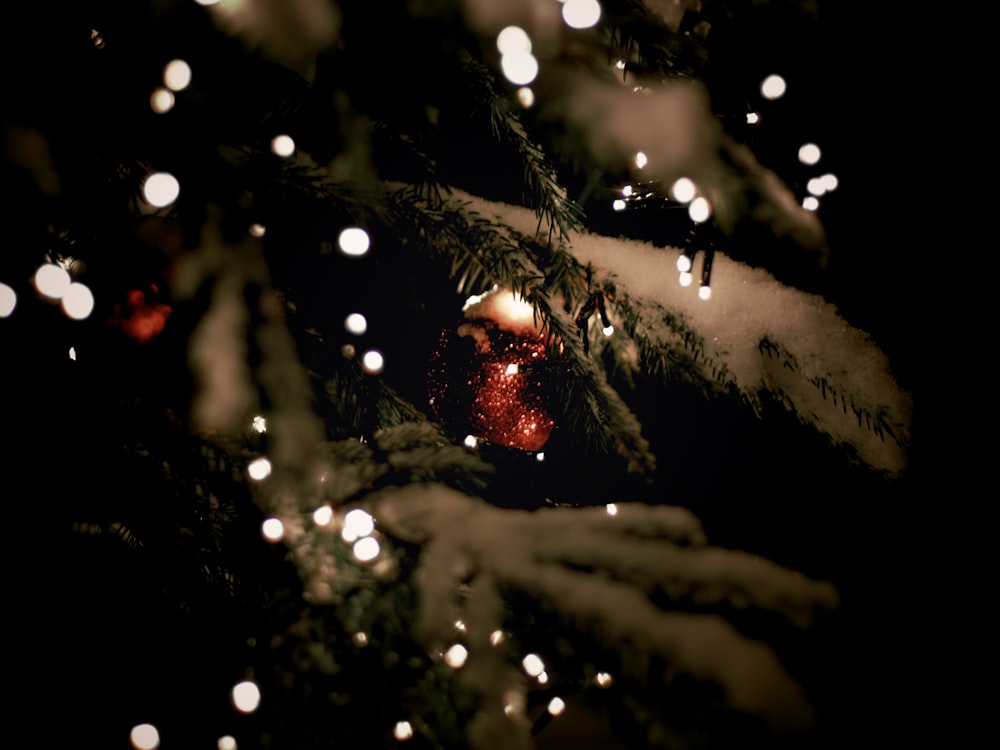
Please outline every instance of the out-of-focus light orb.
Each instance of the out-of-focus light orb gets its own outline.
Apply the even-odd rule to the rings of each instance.
[[[758,124],[760,121],[760,115],[756,112],[749,112],[746,116],[746,120],[747,124],[754,125]]]
[[[622,211],[626,209],[627,205],[626,201],[622,199],[615,199],[612,203],[613,210],[618,211]]]
[[[250,680],[238,682],[232,689],[230,695],[233,706],[240,712],[246,714],[253,713],[259,706],[261,698],[260,690],[256,683]]]
[[[522,658],[522,665],[525,671],[529,676],[536,677],[544,672],[544,664],[542,660],[537,654],[530,653]]]
[[[693,278],[691,272],[682,272],[679,277],[679,285],[682,287],[687,287],[691,285]]]
[[[381,352],[375,349],[366,351],[362,357],[362,367],[368,374],[380,374],[384,369],[384,358]]]
[[[15,290],[7,284],[0,282],[0,318],[5,318],[11,315],[16,306],[17,300],[17,296]]]
[[[509,376],[515,375],[519,373],[519,365],[516,363],[511,363],[506,366],[505,370],[505,374]]]
[[[263,237],[266,232],[266,228],[263,224],[257,223],[252,223],[249,228],[249,232],[252,236],[257,237]]]
[[[814,177],[809,180],[806,187],[808,192],[812,195],[817,196],[823,195],[826,191],[826,187],[821,177]]]
[[[614,326],[609,324],[609,325],[602,327],[602,334],[607,337],[610,337],[615,332]]]
[[[71,275],[63,268],[57,264],[48,263],[41,265],[36,271],[33,278],[36,289],[43,295],[52,299],[61,299],[66,293],[72,283]]]
[[[217,750],[237,750],[237,743],[234,737],[230,735],[226,735],[219,738],[217,742]]]
[[[535,101],[534,91],[529,87],[523,86],[517,89],[516,95],[518,102],[526,109],[532,107]]]
[[[692,259],[688,256],[684,254],[681,254],[676,261],[676,267],[678,271],[682,273],[691,271],[692,266]]]
[[[163,71],[163,80],[165,86],[175,92],[183,90],[190,85],[192,78],[192,71],[190,65],[185,61],[181,59],[174,59],[167,63]]]
[[[68,354],[70,360],[75,361],[76,361],[77,357],[75,347],[70,347]]]
[[[373,533],[375,526],[375,522],[373,516],[366,511],[360,508],[354,508],[346,513],[344,517],[344,528],[351,530],[356,538],[367,536]]]
[[[467,448],[473,448],[477,447],[478,443],[478,439],[474,436],[470,434],[464,438],[463,443]]]
[[[461,668],[467,660],[468,654],[466,647],[461,644],[454,644],[445,652],[444,657],[445,663],[449,666],[455,669]]]
[[[164,208],[175,202],[179,196],[180,188],[178,180],[171,174],[167,172],[154,172],[147,176],[142,185],[142,192],[144,200],[151,206],[158,208]]]
[[[195,0],[196,3],[202,6],[211,6],[219,3],[221,0]]]
[[[75,282],[70,284],[61,300],[61,305],[64,313],[70,318],[76,320],[86,319],[94,309],[95,303],[94,295],[88,286],[79,282]]]
[[[571,28],[580,29],[590,28],[597,24],[601,15],[601,6],[598,0],[565,0],[561,11],[564,22]]]
[[[680,203],[689,203],[694,199],[697,193],[697,188],[694,182],[690,178],[684,177],[680,177],[672,183],[670,190],[670,194],[673,199]]]
[[[262,434],[267,431],[267,422],[266,418],[260,415],[253,417],[253,418],[251,423],[252,427],[257,433]]]
[[[367,646],[369,641],[367,633],[363,631],[356,631],[352,636],[352,643],[359,647]]]
[[[157,87],[152,92],[150,98],[150,105],[153,111],[159,114],[165,113],[171,110],[175,103],[175,95],[168,87]]]
[[[623,196],[628,197],[633,194],[634,189],[632,185],[626,185],[622,187],[621,192]]]
[[[271,542],[277,542],[283,540],[285,531],[283,522],[279,519],[275,517],[271,517],[264,520],[261,525],[261,534],[264,539]]]
[[[613,516],[617,515],[618,511],[617,505],[613,503],[606,504],[606,512],[608,516]]]
[[[103,38],[100,34],[98,30],[92,28],[90,36],[92,42],[97,49],[103,49],[105,46],[105,42]]]
[[[313,521],[316,525],[322,527],[328,526],[334,521],[334,513],[331,507],[327,505],[323,505],[315,510],[312,515]]]
[[[395,726],[393,732],[395,739],[402,741],[410,740],[413,736],[413,732],[412,725],[407,721],[398,721]]]
[[[529,35],[523,28],[515,25],[509,25],[504,28],[497,34],[496,41],[497,50],[503,55],[522,53],[530,53],[532,49],[532,43]]]
[[[786,94],[787,86],[785,79],[781,76],[776,74],[771,74],[763,79],[760,85],[760,91],[762,96],[769,100],[775,100]]]
[[[598,686],[603,687],[608,687],[612,684],[613,680],[612,676],[606,672],[598,672],[595,677],[595,681]]]
[[[643,169],[648,163],[648,158],[646,154],[642,151],[638,151],[634,157],[634,161],[638,169]]]
[[[281,134],[274,137],[271,142],[271,149],[274,154],[283,157],[289,157],[295,152],[295,143],[292,137],[286,134]]]
[[[539,63],[532,53],[523,51],[514,51],[502,55],[500,61],[501,69],[505,77],[512,83],[519,86],[526,86],[536,79],[539,71]]]
[[[537,675],[536,679],[539,684],[547,684],[549,680],[549,676],[547,672],[543,670],[539,675]]]
[[[709,219],[711,215],[711,206],[708,200],[703,196],[698,196],[690,202],[688,211],[690,219],[698,224]]]
[[[799,161],[804,164],[813,165],[817,163],[821,157],[821,149],[814,143],[806,143],[799,148],[798,155]]]
[[[357,560],[363,562],[368,562],[377,558],[380,553],[381,549],[380,543],[373,537],[365,537],[355,542],[352,547],[352,553]]]
[[[156,750],[160,744],[160,738],[158,730],[153,724],[147,723],[141,723],[132,728],[130,734],[130,741],[134,750]]]
[[[357,335],[363,335],[367,330],[367,320],[363,314],[359,313],[350,313],[345,319],[344,325],[346,330],[351,333]]]
[[[839,184],[838,178],[833,173],[826,173],[819,178],[821,181],[826,192],[828,192],[836,190]]]
[[[698,295],[701,300],[709,300],[711,297],[711,287],[707,285],[700,286],[698,291]]]
[[[547,706],[547,710],[551,715],[556,716],[560,715],[565,709],[565,703],[563,699],[557,696],[551,699]]]
[[[504,642],[505,638],[505,635],[503,631],[498,629],[491,632],[489,639],[492,646],[497,646]]]
[[[803,208],[810,211],[814,211],[818,210],[819,206],[819,200],[814,196],[807,196],[803,199],[802,204]]]
[[[255,480],[260,481],[270,476],[272,469],[271,462],[265,457],[260,457],[250,462],[247,468],[248,473],[251,478]]]
[[[369,251],[370,245],[370,237],[366,230],[359,227],[349,227],[342,230],[338,236],[337,246],[343,254],[356,257],[365,255]]]
[[[526,702],[525,696],[521,693],[515,690],[511,690],[504,693],[503,698],[504,708],[503,708],[505,715],[509,717],[521,715],[524,713]]]

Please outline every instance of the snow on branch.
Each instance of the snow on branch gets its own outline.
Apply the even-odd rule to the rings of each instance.
[[[703,380],[727,387],[734,386],[753,404],[765,393],[776,395],[799,419],[827,435],[836,444],[850,448],[866,465],[895,476],[907,468],[913,395],[895,381],[888,358],[867,333],[851,326],[831,303],[818,296],[780,283],[768,272],[739,263],[716,251],[713,260],[712,298],[706,301],[678,284],[676,266],[681,249],[576,230],[567,238],[565,249],[582,264],[592,266],[597,281],[614,286],[620,311],[612,300],[611,311],[630,321],[628,328],[648,354],[671,349],[698,355]],[[529,209],[489,201],[465,194],[471,209],[528,235],[535,228],[535,216]],[[698,372],[687,361],[687,375]]]
[[[700,524],[692,514],[677,507],[622,503],[613,517],[603,508],[545,508],[531,512],[499,509],[446,487],[428,484],[407,487],[376,497],[370,505],[383,531],[392,537],[421,546],[415,577],[420,602],[414,633],[432,649],[441,647],[457,620],[481,619],[467,634],[471,652],[502,625],[503,591],[522,591],[556,612],[562,621],[615,649],[630,643],[636,655],[623,666],[636,680],[648,679],[650,659],[664,659],[670,676],[680,674],[721,687],[729,708],[763,718],[774,733],[805,731],[814,720],[814,712],[801,687],[768,644],[747,637],[715,611],[683,611],[674,604],[688,596],[703,605],[725,601],[737,608],[755,606],[785,614],[794,625],[807,626],[840,604],[834,586],[744,553],[707,547]],[[475,676],[478,668],[500,676],[498,656],[484,653],[482,660],[470,658],[464,669],[468,679],[482,685],[488,682]],[[487,623],[482,606],[472,612],[455,593],[461,584],[468,587],[470,600],[494,602]],[[653,585],[668,593],[669,603],[655,603],[649,593]],[[498,723],[505,720],[499,703],[482,708]]]

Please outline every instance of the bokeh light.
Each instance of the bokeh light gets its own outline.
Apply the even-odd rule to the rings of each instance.
[[[94,309],[95,303],[94,295],[88,286],[79,282],[73,282],[68,287],[61,300],[61,305],[64,312],[69,318],[76,320],[86,319]]]
[[[500,62],[503,74],[511,83],[521,86],[525,86],[535,80],[539,71],[539,65],[537,60],[531,52],[517,51],[502,55]]]
[[[283,157],[289,157],[295,152],[295,143],[291,136],[285,134],[281,134],[274,137],[271,142],[271,149],[274,154]]]
[[[526,109],[532,107],[535,101],[534,91],[530,87],[525,86],[518,88],[516,95],[518,102]]]
[[[373,533],[375,526],[374,517],[363,509],[359,508],[354,508],[347,512],[344,517],[344,525],[342,533],[344,539],[348,541],[353,541],[358,538],[367,536]]]
[[[370,245],[370,237],[366,230],[359,227],[349,227],[344,229],[339,233],[337,243],[338,248],[344,255],[357,257],[365,255],[369,251]]]
[[[328,526],[334,521],[334,513],[332,509],[329,505],[323,505],[315,510],[312,515],[313,521],[317,526],[324,527]]]
[[[497,48],[502,55],[522,53],[530,53],[532,48],[532,44],[529,36],[523,28],[515,25],[511,25],[504,28],[497,34],[496,41]]]
[[[237,750],[237,743],[234,737],[230,735],[224,735],[217,740],[217,750]]]
[[[763,79],[760,85],[760,91],[762,96],[766,99],[771,100],[775,100],[781,97],[786,93],[787,87],[786,82],[782,76],[775,74],[771,74]]]
[[[154,172],[147,176],[142,185],[142,192],[144,200],[151,206],[158,208],[164,208],[175,202],[179,196],[180,188],[178,180],[171,174],[167,172]]]
[[[551,699],[547,706],[547,710],[551,715],[556,716],[562,714],[565,709],[566,705],[563,699],[557,696]]]
[[[189,64],[185,61],[181,59],[174,59],[167,63],[163,72],[163,80],[166,87],[175,92],[178,92],[186,88],[190,85],[192,78],[192,71]]]
[[[394,734],[395,740],[404,741],[411,739],[413,735],[412,725],[407,721],[400,721],[395,724],[393,735]]]
[[[15,290],[7,284],[0,282],[0,318],[5,318],[11,315],[16,306],[17,300],[17,296]]]
[[[701,223],[708,220],[711,215],[711,206],[708,200],[702,196],[698,196],[691,201],[688,212],[691,220],[697,223]]]
[[[529,676],[536,677],[544,672],[544,664],[542,660],[537,654],[530,653],[522,658],[522,665],[525,671]]]
[[[643,169],[648,163],[648,157],[643,151],[639,151],[635,154],[634,161],[638,169]]]
[[[252,236],[257,237],[262,237],[266,234],[266,229],[264,225],[259,223],[252,223],[249,228],[249,232]]]
[[[279,518],[271,517],[264,520],[261,525],[261,534],[264,539],[271,542],[277,542],[283,540],[285,531],[283,522]]]
[[[33,278],[36,289],[44,296],[57,300],[62,298],[68,290],[72,282],[70,275],[64,268],[56,264],[48,263],[41,265],[36,271]]]
[[[368,562],[377,558],[381,551],[381,546],[377,539],[373,537],[365,537],[355,542],[352,547],[352,553],[357,560],[361,562]]]
[[[445,652],[444,657],[445,663],[454,669],[461,668],[467,660],[468,654],[466,647],[461,644],[454,644]]]
[[[132,728],[130,734],[130,741],[134,750],[156,750],[160,744],[159,732],[155,726],[149,723],[141,723]]]
[[[670,195],[676,201],[682,203],[688,203],[694,199],[697,193],[697,188],[694,182],[690,178],[684,177],[680,177],[673,182],[670,188]]]
[[[602,9],[598,0],[564,0],[561,12],[564,21],[570,28],[581,29],[591,28],[596,25],[600,18]]]
[[[232,689],[230,695],[233,706],[240,712],[246,714],[253,713],[259,706],[261,698],[260,690],[256,683],[250,680],[246,680],[236,684]]]
[[[384,358],[381,352],[373,349],[365,352],[362,357],[362,367],[368,374],[378,374],[384,371]]]
[[[351,333],[357,335],[363,335],[367,330],[367,320],[363,314],[359,313],[350,313],[345,319],[344,325],[346,330]]]
[[[808,196],[803,199],[802,204],[803,208],[810,211],[814,211],[818,210],[819,206],[819,200],[814,196]]]
[[[176,99],[174,94],[169,88],[160,86],[154,89],[150,97],[150,105],[153,111],[159,114],[165,113],[169,111],[173,108]]]
[[[256,481],[260,481],[270,476],[272,469],[271,462],[265,457],[260,457],[250,462],[247,468],[249,476]]]
[[[805,143],[798,149],[798,158],[801,163],[809,165],[814,165],[821,159],[821,149],[814,143]]]
[[[699,299],[706,301],[711,298],[711,287],[707,285],[700,285],[698,292]]]

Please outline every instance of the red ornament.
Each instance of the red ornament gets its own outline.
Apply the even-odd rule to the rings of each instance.
[[[551,413],[551,395],[546,387],[548,362],[546,342],[534,323],[532,308],[508,291],[494,291],[482,296],[471,298],[465,309],[465,318],[454,330],[446,329],[440,336],[437,349],[432,356],[428,376],[428,391],[431,408],[444,427],[455,434],[464,434],[507,447],[536,452],[545,445],[556,423]]]

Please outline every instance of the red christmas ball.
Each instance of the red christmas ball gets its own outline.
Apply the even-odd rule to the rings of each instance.
[[[536,452],[546,444],[555,425],[547,371],[549,364],[545,339],[534,324],[531,307],[507,291],[496,291],[471,299],[465,309],[465,317],[452,329],[445,329],[431,358],[428,376],[429,403],[437,419],[452,433],[471,435],[484,441],[512,448]]]

